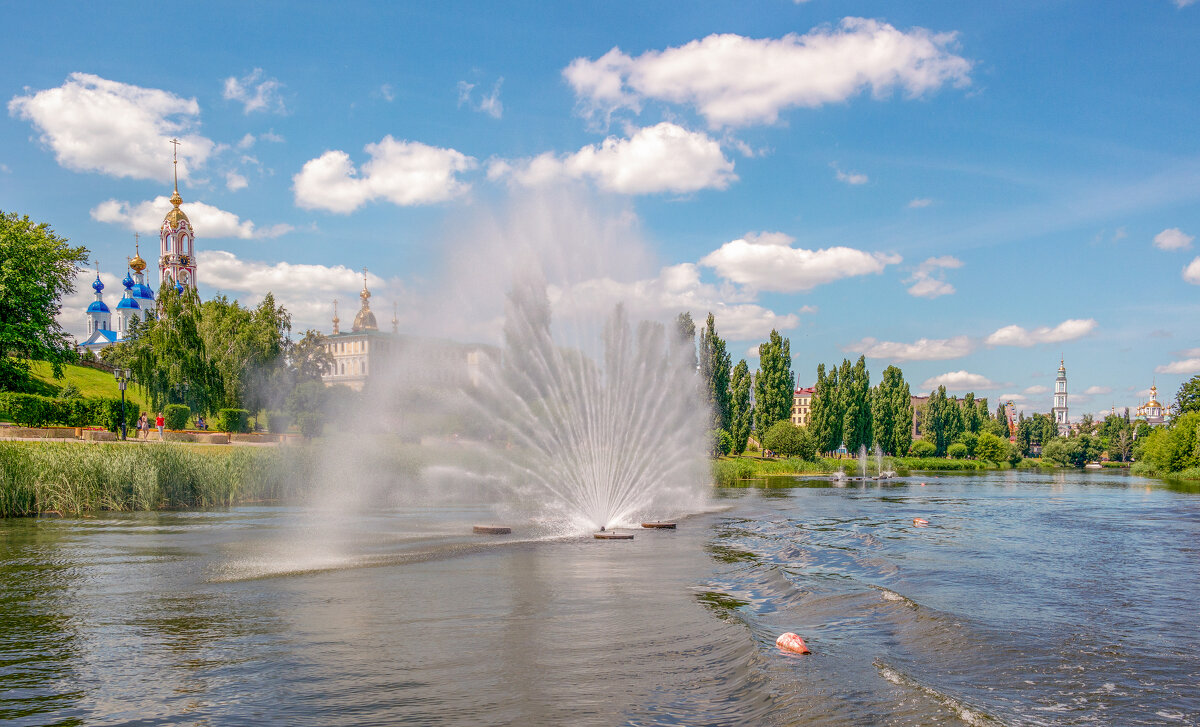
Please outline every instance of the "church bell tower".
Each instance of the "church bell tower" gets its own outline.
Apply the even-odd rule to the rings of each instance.
[[[179,291],[186,287],[196,288],[196,265],[194,247],[194,232],[186,215],[179,207],[183,201],[178,191],[177,154],[178,140],[173,138],[170,142],[176,146],[173,158],[175,185],[173,195],[170,200],[174,208],[166,214],[160,230],[160,283],[174,285]]]

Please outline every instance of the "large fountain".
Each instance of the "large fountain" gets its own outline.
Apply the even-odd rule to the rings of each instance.
[[[644,248],[622,214],[608,215],[568,197],[538,197],[476,223],[462,241],[448,243],[446,275],[427,296],[414,295],[415,319],[433,324],[426,336],[402,335],[401,349],[387,372],[376,369],[361,411],[353,411],[353,421],[326,427],[333,435],[322,464],[325,494],[314,510],[359,509],[381,503],[400,509],[411,505],[468,504],[490,507],[494,525],[579,532],[668,520],[703,508],[711,479],[706,457],[707,410],[696,375],[694,343],[678,335],[674,319],[686,306],[628,308],[622,286],[646,277]],[[470,350],[472,374],[446,384],[442,374],[461,364]],[[387,459],[393,451],[405,451],[406,465],[399,468]]]

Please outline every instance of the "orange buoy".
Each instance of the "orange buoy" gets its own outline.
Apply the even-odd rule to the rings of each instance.
[[[929,521],[923,518],[918,517],[914,517],[913,522],[914,526],[921,527],[927,526],[929,523]]]
[[[777,647],[784,651],[789,651],[801,654],[810,654],[811,652],[802,638],[798,635],[790,631],[779,636],[776,641]]]

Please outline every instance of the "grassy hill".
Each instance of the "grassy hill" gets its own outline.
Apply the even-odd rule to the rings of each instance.
[[[109,397],[120,398],[120,391],[111,373],[83,366],[71,365],[64,366],[64,378],[55,380],[50,364],[35,360],[30,367],[31,373],[41,384],[39,394],[54,396],[69,383],[73,384],[85,398]],[[126,392],[126,398],[140,411],[148,411],[148,398],[135,384],[130,384]]]

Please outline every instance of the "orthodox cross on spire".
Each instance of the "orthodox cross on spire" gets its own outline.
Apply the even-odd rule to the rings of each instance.
[[[139,253],[140,236],[139,233],[135,232],[135,255],[138,255]]]
[[[170,143],[174,146],[173,153],[174,181],[175,193],[178,194],[178,185],[177,162],[177,155],[178,147],[181,142],[176,138],[171,138]]]

